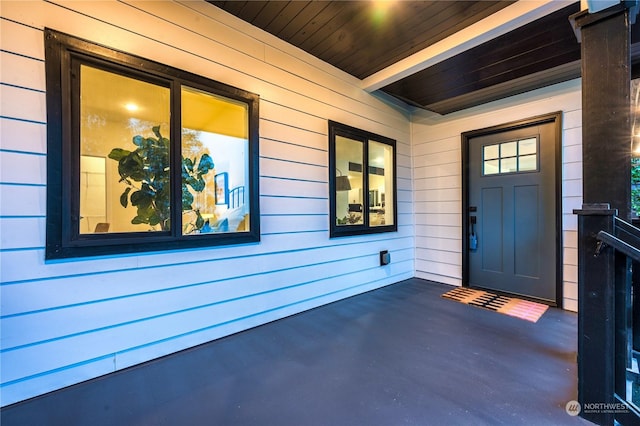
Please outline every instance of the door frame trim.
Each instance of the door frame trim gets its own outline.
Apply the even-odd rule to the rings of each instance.
[[[555,123],[555,184],[556,210],[555,214],[556,228],[556,298],[554,306],[563,308],[563,239],[562,216],[562,111],[555,112],[480,129],[464,132],[461,135],[462,173],[462,287],[469,287],[469,207],[469,140],[476,137],[490,135],[532,126],[551,123]]]

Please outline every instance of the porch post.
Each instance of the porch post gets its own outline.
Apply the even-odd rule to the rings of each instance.
[[[614,301],[614,283],[615,278],[613,250],[603,250],[596,258],[597,233],[603,230],[613,235],[615,210],[610,209],[608,204],[584,204],[582,210],[573,210],[578,216],[578,357],[578,401],[583,408],[579,416],[600,425],[613,425],[613,414],[587,408],[587,404],[601,404],[614,403],[615,332]]]
[[[601,230],[612,232],[614,211],[625,220],[630,220],[631,127],[630,122],[630,27],[628,10],[622,3],[596,13],[589,13],[585,10],[571,17],[578,39],[581,43],[582,103],[583,203],[583,210],[575,211],[578,215],[578,399],[581,404],[614,403],[614,293],[613,288],[614,274],[611,250],[607,250],[598,257],[593,257],[596,246],[595,234]],[[583,410],[580,415],[584,418],[600,425],[613,425],[613,414]]]
[[[617,209],[620,218],[630,220],[630,165],[631,157],[630,84],[630,26],[628,9],[620,4],[594,14],[582,11],[572,17],[581,46],[582,104],[583,201],[584,204],[609,203],[613,209]]]

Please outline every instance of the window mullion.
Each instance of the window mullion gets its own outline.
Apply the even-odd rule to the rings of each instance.
[[[170,119],[170,138],[171,142],[170,147],[170,155],[171,161],[170,165],[171,187],[171,236],[178,238],[182,237],[182,121],[181,106],[182,102],[181,95],[181,85],[179,81],[174,80],[171,84]]]
[[[363,225],[365,228],[369,228],[370,224],[370,205],[369,182],[370,178],[369,161],[369,139],[363,139],[363,220],[364,218]]]

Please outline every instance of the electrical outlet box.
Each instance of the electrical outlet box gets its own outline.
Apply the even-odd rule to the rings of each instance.
[[[386,250],[380,252],[380,264],[381,266],[388,265],[390,262],[390,253]]]

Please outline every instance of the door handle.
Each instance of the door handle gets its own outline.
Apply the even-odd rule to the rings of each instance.
[[[475,232],[475,225],[477,220],[476,216],[470,216],[470,220],[471,228],[469,236],[469,249],[472,250],[477,250],[477,246],[478,242],[477,234]]]

